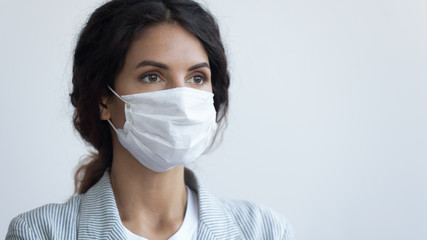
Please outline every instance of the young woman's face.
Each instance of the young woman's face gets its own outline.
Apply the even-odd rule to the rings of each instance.
[[[162,90],[180,87],[188,87],[206,91],[212,92],[211,74],[208,57],[202,45],[198,39],[178,24],[161,24],[146,29],[138,39],[132,43],[128,51],[123,68],[115,80],[115,91],[120,95],[125,95]],[[124,103],[115,97],[108,105],[108,114],[102,111],[101,118],[105,120],[111,118],[114,125],[121,129],[125,121],[124,112]]]

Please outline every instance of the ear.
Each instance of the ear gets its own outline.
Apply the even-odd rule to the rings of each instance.
[[[100,109],[100,119],[103,120],[107,120],[111,118],[111,113],[108,107],[108,97],[102,97],[102,101],[99,105]]]

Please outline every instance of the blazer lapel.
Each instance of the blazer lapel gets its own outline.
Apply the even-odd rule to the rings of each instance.
[[[82,197],[79,213],[79,222],[77,235],[77,239],[82,240],[88,239],[93,240],[97,239],[126,240],[126,236],[119,214],[110,182],[110,178],[109,171],[105,171],[103,177],[91,188]],[[209,193],[199,182],[197,178],[191,170],[185,168],[185,183],[192,189],[197,192],[199,203],[199,217],[198,240],[225,240],[243,240],[244,238],[233,218],[223,205],[221,201]]]
[[[199,182],[197,178],[192,171],[185,169],[185,182],[190,188],[196,191],[199,199],[199,216],[198,239],[200,240],[211,239],[243,240],[244,238],[234,219],[225,208],[220,200],[209,193]]]
[[[121,222],[110,181],[109,171],[105,171],[103,177],[91,188],[90,188],[86,194],[82,195],[82,199],[80,209],[78,231],[78,239],[116,239],[121,239],[125,240],[126,236]]]

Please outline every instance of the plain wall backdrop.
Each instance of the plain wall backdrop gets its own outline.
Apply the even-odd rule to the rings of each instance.
[[[229,125],[219,148],[192,165],[210,191],[220,197],[250,200],[267,206],[286,216],[293,226],[298,240],[324,239],[333,240],[398,240],[402,239],[427,240],[427,0],[289,0],[243,1],[209,0],[204,2],[218,19],[229,57],[232,80]],[[0,216],[0,238],[5,236],[9,222],[16,215],[47,203],[66,201],[73,193],[73,176],[76,165],[88,149],[73,129],[71,122],[72,108],[68,98],[71,84],[72,53],[79,31],[89,15],[102,1],[96,0],[64,0],[14,1],[0,0],[0,81],[0,127],[0,187],[1,193]]]

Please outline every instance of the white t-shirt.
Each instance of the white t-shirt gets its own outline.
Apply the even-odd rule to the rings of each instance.
[[[197,240],[197,232],[199,219],[198,204],[197,196],[195,192],[191,190],[187,185],[187,194],[188,196],[186,210],[183,222],[179,230],[168,240]],[[127,239],[132,240],[149,240],[133,233],[125,227],[124,227],[127,237]]]

